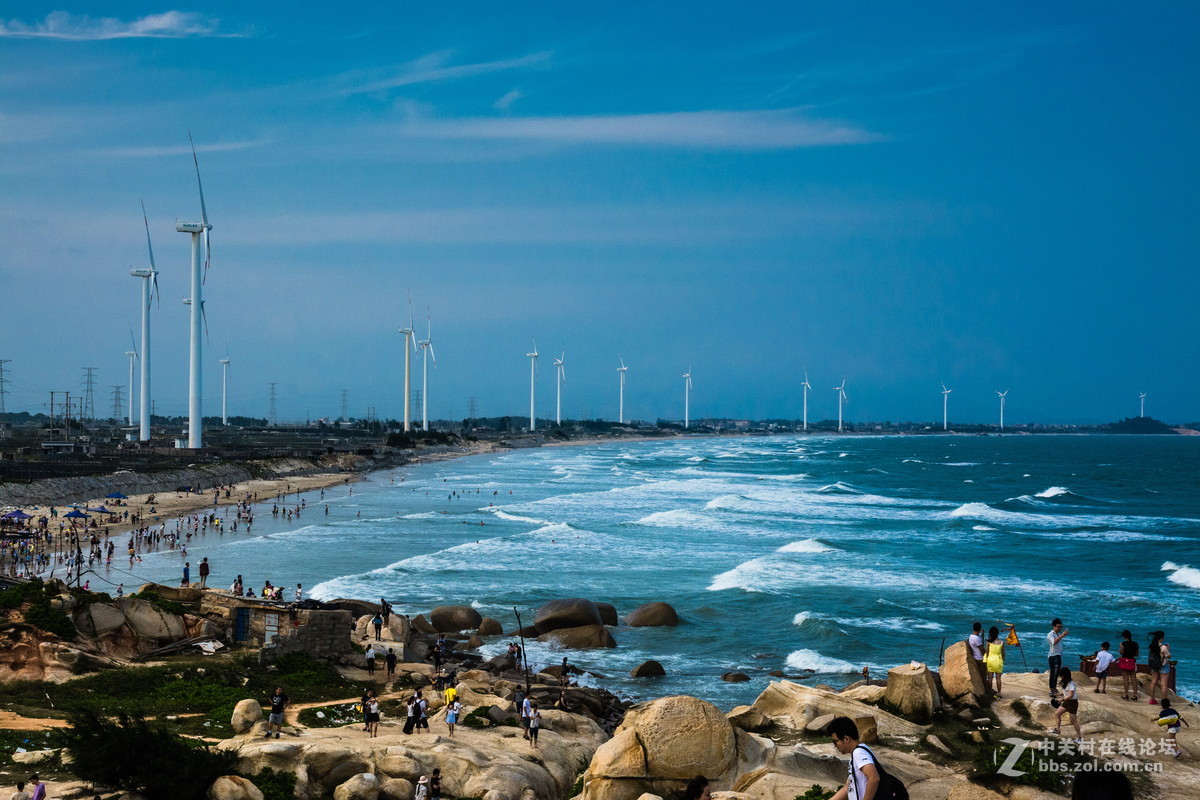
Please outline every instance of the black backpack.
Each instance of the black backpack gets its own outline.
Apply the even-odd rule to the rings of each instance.
[[[879,800],[909,800],[909,794],[903,783],[897,778],[886,771],[879,762],[870,748],[861,744],[857,746],[866,750],[881,778],[875,796]]]

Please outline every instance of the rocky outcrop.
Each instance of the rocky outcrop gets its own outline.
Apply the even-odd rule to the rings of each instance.
[[[834,691],[805,686],[787,681],[770,682],[751,707],[775,723],[789,729],[801,731],[815,718],[825,714],[854,718],[872,715],[876,720],[879,733],[884,736],[923,736],[926,730],[920,725]]]
[[[368,772],[355,775],[337,787],[333,793],[334,800],[378,800],[381,792],[380,782],[373,773]]]
[[[263,800],[264,794],[249,780],[239,775],[228,775],[217,778],[209,789],[209,800]]]
[[[482,621],[482,617],[477,610],[470,606],[460,605],[456,606],[440,606],[433,609],[430,615],[432,625],[439,632],[450,633],[478,628]]]
[[[606,626],[615,626],[619,625],[619,617],[615,606],[609,603],[596,601],[595,604],[600,614],[602,624]]]
[[[418,615],[411,619],[411,629],[419,633],[428,634],[435,634],[439,632],[436,629],[423,615]]]
[[[943,689],[950,699],[957,702],[964,702],[974,705],[985,693],[984,679],[982,673],[975,663],[967,641],[958,641],[949,646],[944,653],[943,663],[939,670],[939,674]]]
[[[551,600],[535,612],[534,627],[539,635],[549,633],[559,629],[589,626],[599,626],[603,624],[599,609],[594,602],[581,598]]]
[[[625,619],[626,624],[633,627],[676,626],[679,622],[679,618],[674,608],[665,602],[655,601],[641,606],[628,614]]]
[[[575,649],[583,649],[607,647],[617,647],[617,642],[605,627],[598,625],[589,625],[580,627],[555,629],[552,632],[538,636],[539,641],[553,643],[563,647]]]
[[[483,617],[480,622],[476,631],[479,636],[494,636],[503,634],[503,627],[499,621],[489,617]]]
[[[933,712],[941,706],[937,684],[933,674],[924,663],[914,662],[889,669],[884,700],[888,703],[907,719],[920,723],[926,723],[932,718]]]
[[[660,677],[665,676],[666,672],[661,663],[655,660],[649,660],[634,668],[631,672],[631,677]]]
[[[263,709],[258,701],[251,699],[243,699],[236,704],[231,717],[231,726],[236,735],[249,732],[259,722],[263,720]]]

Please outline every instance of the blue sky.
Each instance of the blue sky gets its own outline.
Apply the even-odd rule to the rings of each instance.
[[[147,261],[139,201],[148,208],[163,301],[153,312],[155,396],[159,413],[185,413],[189,239],[173,223],[199,215],[187,131],[196,138],[212,228],[204,411],[217,414],[225,347],[232,358],[231,413],[266,415],[268,381],[278,382],[280,419],[336,415],[346,388],[352,413],[401,414],[403,339],[410,291],[416,317],[431,315],[438,366],[431,376],[431,416],[462,418],[473,395],[481,414],[524,413],[527,408],[530,337],[542,351],[538,413],[553,414],[553,354],[566,349],[565,415],[616,418],[618,355],[629,365],[626,410],[635,419],[682,418],[682,372],[693,369],[693,416],[799,417],[804,369],[813,383],[810,418],[836,416],[835,385],[846,376],[849,420],[939,419],[942,381],[950,386],[952,419],[994,420],[997,389],[1009,389],[1007,421],[1105,421],[1137,413],[1137,392],[1148,391],[1148,413],[1172,421],[1200,420],[1196,262],[1199,6],[1191,3],[923,4],[590,4],[401,3],[337,13],[324,4],[53,5],[7,2],[0,16],[0,355],[11,360],[9,410],[44,410],[51,390],[80,390],[83,366],[99,367],[100,409],[111,409],[110,385],[126,382],[129,324],[137,325],[139,283],[127,271]]]

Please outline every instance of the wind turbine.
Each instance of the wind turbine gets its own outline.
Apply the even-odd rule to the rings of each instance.
[[[536,346],[536,339],[533,339],[533,351],[526,354],[526,357],[530,358],[531,373],[530,374],[530,424],[529,429],[532,433],[536,429],[535,406],[535,387],[536,361],[539,356]]]
[[[190,345],[188,449],[198,449],[203,447],[202,432],[202,343],[201,339],[202,317],[204,313],[202,289],[210,261],[210,247],[209,232],[212,226],[208,222],[203,195],[202,186],[194,142],[189,131],[189,141],[192,145],[193,156],[198,185],[201,209],[201,222],[176,222],[176,231],[190,234],[192,247],[191,295],[187,302],[190,306]],[[204,256],[202,263],[200,255],[202,241]]]
[[[219,360],[223,368],[222,397],[222,422],[223,426],[228,426],[227,405],[227,392],[229,377],[229,371],[231,360],[228,356],[228,351],[226,357]]]
[[[150,310],[152,295],[158,299],[157,271],[155,267],[147,217],[143,203],[143,217],[146,231],[150,268],[130,269],[130,275],[142,279],[141,324],[141,350],[139,412],[139,441],[149,441],[151,428],[150,353]]]
[[[553,362],[557,372],[557,387],[556,410],[556,424],[561,426],[561,392],[562,386],[565,381],[565,369],[564,365],[565,359],[565,349],[558,358],[555,358]]]
[[[1144,412],[1145,408],[1145,398],[1147,397],[1147,393],[1141,392],[1143,393],[1139,393],[1140,407],[1140,412],[1139,416],[1144,418],[1145,414]]]
[[[844,389],[846,380],[844,377],[840,386],[834,388],[834,390],[838,392],[838,411],[839,415],[838,420],[838,432],[843,432],[843,402],[848,399]]]
[[[409,299],[410,313],[410,321],[407,328],[401,328],[397,331],[405,337],[404,400],[404,432],[410,432],[411,428],[411,354],[417,350],[416,338],[413,321],[411,295]]]
[[[685,417],[684,424],[685,430],[688,429],[690,420],[690,393],[692,386],[691,366],[687,372],[683,374],[685,393]]]
[[[124,354],[129,357],[130,361],[129,366],[129,380],[128,384],[129,388],[128,424],[131,428],[133,424],[133,408],[134,404],[133,389],[134,364],[138,356],[136,348]],[[131,341],[132,339],[132,329],[131,332]]]
[[[943,382],[942,386],[943,402],[943,429],[944,431],[948,430],[948,396],[953,390],[948,390]]]
[[[807,370],[805,370],[805,378],[802,384],[803,394],[803,429],[806,433],[808,429],[807,418],[807,401],[808,393],[812,388],[808,379]]]
[[[1005,390],[1003,393],[996,389],[996,393],[999,397],[1000,409],[1000,423],[999,428],[1002,432],[1004,428],[1004,414],[1006,402],[1006,396],[1010,390]]]
[[[620,365],[617,370],[619,374],[619,424],[624,424],[623,413],[623,399],[626,380],[626,373],[628,368],[623,364],[623,358],[619,356]]]
[[[429,357],[433,357],[434,366],[436,367],[436,355],[433,350],[431,335],[431,320],[427,315],[427,338],[418,342],[418,346],[422,352],[423,358],[422,418],[422,430],[428,432],[427,408],[428,404],[428,375]]]

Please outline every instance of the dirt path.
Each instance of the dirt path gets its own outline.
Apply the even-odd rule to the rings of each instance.
[[[59,719],[37,718],[24,717],[10,711],[0,711],[0,729],[15,730],[43,730],[68,727],[69,723],[65,720]]]

